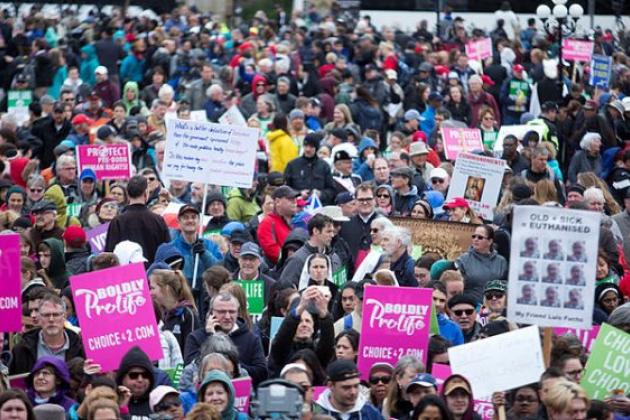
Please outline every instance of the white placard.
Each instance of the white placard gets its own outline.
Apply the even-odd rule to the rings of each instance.
[[[526,133],[530,131],[536,131],[542,140],[544,131],[544,127],[541,125],[502,125],[499,130],[496,141],[493,147],[493,151],[495,155],[500,157],[502,155],[503,147],[503,139],[508,135],[514,135],[520,142],[523,138]]]
[[[476,214],[487,220],[493,220],[493,212],[499,196],[506,164],[504,160],[477,155],[464,153],[460,153],[455,164],[452,180],[450,184],[446,201],[448,201],[455,197],[464,197]]]
[[[520,386],[539,381],[541,375],[545,369],[538,327],[532,326],[454,347],[448,349],[450,366],[453,374],[461,374],[470,381],[474,395],[491,395],[495,392],[504,391]]]
[[[207,120],[206,110],[197,110],[195,111],[191,111],[190,114],[190,119],[194,121],[199,121],[206,122]]]
[[[508,317],[511,321],[547,327],[558,327],[587,329],[591,327],[597,262],[598,242],[601,216],[599,212],[537,206],[515,206],[513,216],[508,293]]]
[[[247,122],[246,120],[236,105],[233,105],[218,119],[219,123],[223,124],[241,126],[247,126]]]
[[[248,188],[252,185],[254,173],[258,134],[258,129],[187,120],[174,120],[170,119],[165,121],[167,130],[165,156],[163,168],[164,178],[173,179],[216,185]]]

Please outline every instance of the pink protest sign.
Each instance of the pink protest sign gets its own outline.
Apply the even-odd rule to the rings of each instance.
[[[593,42],[589,41],[585,41],[565,38],[562,44],[562,58],[568,60],[572,60],[578,62],[590,62],[592,58],[593,50]]]
[[[99,145],[96,144],[92,145],[85,145],[77,146],[77,159],[79,174],[84,168],[89,168],[93,169],[98,180],[105,179],[118,180],[123,179],[127,179],[131,177],[131,154],[128,144],[119,144]]]
[[[92,252],[97,254],[103,252],[105,248],[105,245],[109,223],[104,223],[106,224],[101,224],[87,231],[86,232],[86,236],[91,248]]]
[[[235,400],[234,404],[236,409],[240,412],[244,413],[248,413],[249,409],[250,397],[252,389],[252,381],[251,377],[246,377],[232,380],[232,384],[234,388],[235,392]]]
[[[412,355],[426,363],[427,351],[429,336],[432,301],[432,293],[430,289],[378,286],[370,286],[365,289],[363,305],[362,332],[359,345],[358,368],[365,380],[373,363],[386,362],[395,366],[399,359],[406,355]]]
[[[0,317],[0,332],[19,332],[22,328],[21,278],[20,245],[20,237],[16,234],[9,234],[5,235],[0,235]]]
[[[594,342],[600,330],[600,326],[596,325],[588,329],[565,328],[559,327],[553,327],[553,333],[557,336],[561,336],[566,334],[570,334],[576,336],[581,342],[588,352],[590,352],[592,348]]]
[[[479,40],[466,43],[465,47],[466,55],[471,59],[475,60],[480,61],[492,56],[492,42],[490,38],[484,38]]]
[[[492,402],[491,397],[486,398],[476,399],[474,401],[474,410],[480,415],[483,420],[492,420],[494,416],[494,408]]]
[[[459,153],[469,153],[479,150],[483,150],[483,146],[481,134],[479,128],[451,128],[443,127],[442,132],[443,142],[445,151],[445,155],[448,160],[456,160]]]
[[[437,382],[438,387],[438,393],[441,392],[444,381],[452,374],[451,370],[450,365],[434,363],[432,366],[431,373],[435,378]]]
[[[315,386],[311,388],[313,392],[312,401],[317,401],[319,398],[328,388],[327,386]]]
[[[137,263],[98,271],[70,277],[70,281],[76,312],[80,323],[82,340],[87,356],[101,365],[104,372],[117,369],[122,358],[131,347],[138,346],[147,354],[152,361],[160,360],[163,356],[155,315],[143,264]]]

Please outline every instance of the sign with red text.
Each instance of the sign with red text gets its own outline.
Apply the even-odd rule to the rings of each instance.
[[[250,397],[252,389],[252,381],[251,377],[245,377],[232,380],[232,384],[234,388],[235,393],[235,397],[234,406],[239,412],[245,413],[249,412]]]
[[[363,304],[362,332],[359,345],[358,368],[363,378],[367,378],[372,365],[379,362],[385,362],[395,366],[400,358],[407,355],[413,355],[426,364],[429,337],[432,302],[432,293],[431,289],[379,286],[367,286],[365,290]]]
[[[81,330],[82,341],[87,357],[101,365],[104,372],[118,369],[121,360],[128,350],[138,345],[149,357],[153,361],[160,360],[163,356],[159,333],[143,263],[137,263],[83,274],[71,277],[70,281],[75,307]]]
[[[465,48],[466,54],[469,59],[480,61],[492,56],[492,43],[491,38],[485,38],[475,41],[470,41],[466,43]]]
[[[9,234],[5,235],[0,235],[0,317],[0,332],[20,332],[22,328],[21,276],[20,247],[20,236],[16,234]]]
[[[131,176],[131,152],[128,144],[113,144],[103,145],[94,144],[90,145],[81,145],[76,147],[77,155],[78,173],[80,174],[83,169],[90,168],[94,171],[98,180],[106,179],[115,180],[128,180]]]
[[[578,62],[590,62],[592,58],[593,50],[594,43],[591,41],[587,41],[565,38],[562,44],[562,58],[566,60],[572,60]]]
[[[459,154],[459,153],[479,151],[484,149],[480,130],[477,128],[454,128],[442,127],[442,133],[445,155],[448,160],[456,160]]]

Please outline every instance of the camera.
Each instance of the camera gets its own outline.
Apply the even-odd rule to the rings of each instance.
[[[250,404],[250,408],[251,414],[254,419],[267,419],[271,418],[278,419],[300,419],[302,415],[304,390],[298,385],[281,379],[272,379],[261,383],[254,395]]]

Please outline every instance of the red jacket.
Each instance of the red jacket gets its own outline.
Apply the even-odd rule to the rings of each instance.
[[[266,257],[274,264],[276,264],[279,258],[282,246],[285,240],[293,228],[288,224],[284,218],[275,213],[269,213],[260,223],[257,232],[257,238]]]

